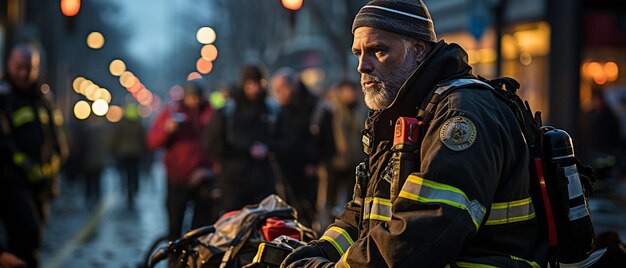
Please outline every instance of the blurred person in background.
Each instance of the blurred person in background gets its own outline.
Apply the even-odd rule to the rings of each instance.
[[[221,168],[220,181],[223,188],[223,211],[239,210],[246,205],[257,203],[268,195],[276,192],[276,183],[275,176],[279,176],[275,161],[272,157],[288,148],[288,130],[285,125],[278,105],[266,96],[266,78],[259,66],[249,65],[241,68],[241,85],[235,89],[223,108],[216,112],[206,130],[205,138],[208,151],[215,155]]]
[[[333,120],[333,129],[337,154],[333,157],[329,169],[328,206],[333,217],[337,216],[349,199],[349,193],[354,183],[354,169],[365,157],[362,146],[360,132],[363,127],[367,115],[367,111],[363,104],[360,90],[355,83],[346,80],[340,82],[330,89],[329,96],[332,104]]]
[[[135,197],[139,189],[139,184],[140,164],[143,156],[145,156],[147,150],[145,137],[146,133],[138,114],[136,105],[129,104],[126,107],[123,118],[116,125],[114,136],[113,151],[120,177],[122,180],[122,184],[125,189],[127,196],[127,203],[129,207],[133,206]]]
[[[607,174],[602,171],[607,171],[615,164],[617,155],[622,144],[620,133],[620,129],[619,122],[616,116],[607,104],[604,87],[593,87],[592,92],[590,105],[582,114],[580,120],[581,128],[581,141],[579,149],[587,163],[592,163],[592,165],[600,171],[600,178],[606,178]]]
[[[79,159],[80,171],[84,180],[86,205],[90,208],[98,204],[102,195],[102,174],[111,153],[111,146],[113,142],[111,134],[111,129],[107,127],[108,122],[104,118],[96,116],[90,116],[78,125],[78,129],[77,133],[80,137],[79,151],[78,154],[83,158]]]
[[[67,158],[68,152],[66,140],[60,127],[63,122],[60,112],[54,109],[49,89],[42,91],[38,82],[40,58],[37,50],[29,44],[17,44],[10,52],[7,63],[6,81],[0,83],[0,221],[4,224],[7,235],[7,243],[5,247],[0,246],[0,266],[20,264],[5,251],[24,261],[28,267],[38,267],[37,251],[40,245],[42,226],[47,219],[49,199],[59,194],[57,174],[62,161]]]
[[[215,205],[210,193],[209,186],[214,175],[212,170],[213,160],[211,156],[202,150],[202,131],[212,115],[213,110],[203,96],[203,86],[199,80],[194,80],[183,84],[184,96],[182,100],[171,103],[167,108],[163,110],[149,130],[147,142],[149,150],[156,150],[162,147],[165,151],[164,162],[167,172],[167,192],[166,205],[169,223],[169,240],[177,239],[181,235],[184,216],[187,204],[191,202],[194,206],[193,216],[191,225],[192,229],[210,224],[214,218]]]
[[[290,125],[290,130],[293,134],[293,141],[298,149],[288,150],[278,156],[278,161],[286,179],[298,200],[290,200],[294,202],[299,202],[301,209],[301,219],[306,225],[310,225],[317,219],[316,210],[318,190],[325,196],[327,191],[327,165],[330,159],[335,153],[335,147],[332,129],[332,115],[328,104],[323,100],[313,95],[299,79],[294,71],[287,67],[282,67],[272,77],[271,83],[274,98],[279,105]],[[318,189],[318,178],[320,182]]]

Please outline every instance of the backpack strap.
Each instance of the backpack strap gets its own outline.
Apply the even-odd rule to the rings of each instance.
[[[428,125],[434,116],[435,110],[441,99],[446,95],[450,93],[456,89],[462,88],[466,88],[470,86],[482,87],[483,88],[493,89],[493,86],[481,80],[474,78],[463,78],[459,79],[455,79],[446,81],[437,85],[437,87],[432,95],[429,102],[424,109],[420,109],[418,113],[418,120],[422,121],[424,126],[428,126]]]

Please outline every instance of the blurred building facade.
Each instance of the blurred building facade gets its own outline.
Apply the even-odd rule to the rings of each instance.
[[[626,66],[626,2],[611,0],[538,0],[520,1],[498,0],[425,0],[434,19],[437,32],[448,42],[456,42],[468,50],[470,64],[475,68],[475,73],[488,78],[500,76],[510,76],[519,80],[522,85],[520,95],[529,100],[533,109],[542,111],[545,122],[557,125],[576,135],[579,131],[578,115],[591,104],[591,88],[599,86],[615,91],[626,91],[626,78],[620,74],[621,67]]]

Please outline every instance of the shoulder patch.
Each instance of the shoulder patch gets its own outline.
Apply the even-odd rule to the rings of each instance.
[[[454,151],[462,151],[467,149],[472,146],[475,141],[477,137],[477,133],[475,125],[471,120],[465,117],[461,116],[454,116],[444,122],[440,128],[439,132],[439,136],[440,140],[445,146]]]

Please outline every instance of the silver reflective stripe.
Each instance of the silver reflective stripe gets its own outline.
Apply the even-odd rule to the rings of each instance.
[[[329,242],[333,245],[340,255],[343,255],[346,251],[354,242],[348,233],[348,232],[341,228],[336,226],[329,228],[320,239]]]
[[[366,206],[365,204],[363,215],[363,219],[371,219],[378,220],[387,221],[391,220],[392,212],[392,205],[391,200],[377,197],[372,198],[366,198],[365,200]]]
[[[535,213],[531,198],[530,197],[524,199],[508,202],[497,203],[493,203],[487,220],[485,224],[488,225],[495,225],[511,223],[523,221],[535,218]]]
[[[394,13],[414,18],[432,23],[432,20],[425,17],[397,10],[389,8],[379,6],[371,5],[366,5],[360,9],[371,8],[378,9]]]
[[[470,202],[464,192],[457,188],[444,184],[424,179],[415,175],[410,175],[404,185],[398,197],[425,203],[440,203],[465,210],[468,212],[475,226],[477,231],[485,215],[486,211],[483,205],[476,200]]]
[[[569,209],[568,217],[570,221],[576,220],[584,217],[589,215],[589,212],[586,205],[585,204],[581,204],[581,205],[576,206]]]
[[[463,79],[458,79],[452,80],[452,82],[446,85],[439,87],[435,92],[435,94],[439,94],[440,95],[452,88],[463,86],[471,84],[480,84],[487,87],[491,88],[493,87],[484,82],[477,79],[465,78]]]

